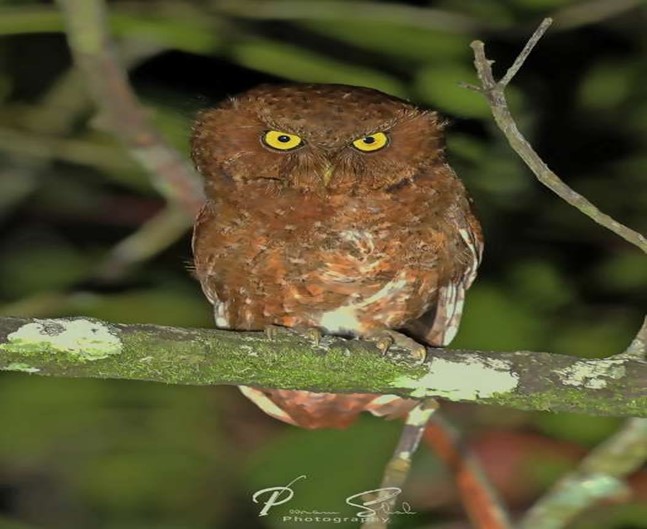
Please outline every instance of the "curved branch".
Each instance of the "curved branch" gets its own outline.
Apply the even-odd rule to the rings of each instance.
[[[520,529],[559,529],[565,526],[579,514],[594,504],[604,499],[620,497],[626,497],[628,493],[627,487],[622,478],[639,469],[647,457],[647,420],[635,418],[628,420],[621,429],[586,456],[576,470],[559,479],[549,492],[538,501],[525,515],[519,525]]]
[[[324,392],[364,392],[397,395],[414,398],[437,397],[449,400],[506,406],[527,410],[569,411],[594,415],[647,416],[647,362],[631,358],[584,359],[542,352],[493,352],[430,348],[424,365],[413,365],[405,360],[380,357],[372,343],[327,336],[316,346],[293,332],[280,333],[276,339],[268,340],[263,333],[116,324],[85,318],[38,319],[0,318],[0,369],[52,376],[142,380],[191,385],[241,384],[258,387],[308,390]]]
[[[188,212],[187,225],[203,201],[200,182],[188,164],[161,136],[149,122],[128,81],[126,73],[119,65],[106,25],[107,14],[103,0],[56,0],[64,15],[69,45],[76,64],[85,77],[89,90],[100,113],[100,123],[123,143],[133,157],[149,172],[152,181],[169,200],[179,203]]]
[[[466,86],[482,93],[486,97],[496,123],[514,150],[536,176],[538,180],[565,201],[598,223],[647,253],[647,239],[641,234],[624,225],[601,211],[584,197],[565,184],[546,164],[520,132],[509,110],[504,92],[507,85],[517,72],[533,48],[553,21],[547,17],[534,33],[511,67],[500,81],[495,80],[492,70],[492,61],[486,57],[483,41],[475,41],[471,43],[475,58],[474,63],[482,87]]]

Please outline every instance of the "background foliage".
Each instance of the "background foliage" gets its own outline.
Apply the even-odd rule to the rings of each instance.
[[[457,87],[458,81],[475,81],[469,42],[478,37],[488,41],[488,54],[506,67],[539,19],[552,13],[557,21],[508,90],[517,121],[547,162],[563,179],[621,222],[644,232],[647,206],[645,8],[632,1],[504,0],[458,0],[367,3],[353,0],[235,1],[201,0],[111,1],[111,24],[136,89],[162,133],[184,154],[194,111],[262,82],[299,81],[345,83],[374,87],[438,110],[450,118],[448,156],[474,196],[486,231],[487,249],[479,280],[470,293],[463,325],[454,346],[502,350],[535,349],[595,358],[624,350],[639,325],[647,281],[647,267],[637,251],[557,199],[537,183],[501,138],[480,95]],[[397,436],[398,425],[366,417],[347,431],[303,432],[268,419],[231,388],[190,388],[126,382],[44,379],[4,374],[0,380],[0,528],[201,529],[217,527],[279,527],[289,508],[346,511],[344,497],[374,487]],[[165,203],[143,172],[108,134],[102,133],[81,81],[72,71],[60,17],[49,1],[0,1],[0,314],[44,317],[81,314],[116,321],[210,327],[210,310],[186,266],[190,260],[189,237],[151,249],[152,257],[135,263],[107,260],[116,244],[161,210]],[[619,424],[616,419],[450,405],[447,413],[464,431],[513,510],[521,512],[539,492]],[[397,518],[396,527],[466,528],[453,487],[432,452],[421,450],[406,495],[418,515]],[[632,479],[634,502],[594,512],[579,522],[585,528],[647,528],[647,473]],[[260,519],[249,495],[257,489],[285,484],[303,473],[293,502]],[[427,17],[399,15],[406,6],[437,9]]]

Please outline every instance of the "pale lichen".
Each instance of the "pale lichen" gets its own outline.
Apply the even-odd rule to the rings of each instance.
[[[40,320],[26,324],[7,336],[7,343],[0,345],[0,349],[10,353],[31,354],[43,353],[56,354],[63,354],[81,361],[92,361],[106,358],[122,352],[122,343],[119,337],[115,335],[107,325],[98,321],[83,318],[70,320]]]
[[[562,384],[593,389],[601,389],[605,388],[610,380],[619,379],[625,376],[626,369],[622,360],[594,360],[592,361],[579,361],[568,367],[556,371]]]
[[[449,360],[441,358],[437,358],[432,361],[428,372],[421,377],[415,378],[407,376],[399,377],[393,381],[392,386],[397,388],[414,389],[410,396],[420,398],[428,396],[436,396],[449,398],[453,400],[474,400],[478,398],[486,398],[498,394],[511,392],[517,388],[519,383],[519,376],[510,370],[509,364],[501,360],[485,358],[466,357],[462,360]]]
[[[40,371],[40,369],[35,367],[29,366],[28,364],[16,362],[12,362],[6,366],[0,368],[0,370],[7,371],[13,371],[29,373],[36,373]]]

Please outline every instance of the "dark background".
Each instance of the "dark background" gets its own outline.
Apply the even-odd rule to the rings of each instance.
[[[262,82],[300,81],[346,83],[377,88],[438,110],[451,119],[447,155],[475,198],[486,234],[486,253],[480,276],[468,295],[463,326],[453,346],[497,350],[537,350],[595,358],[623,351],[638,328],[644,311],[647,268],[640,252],[564,203],[538,183],[501,137],[481,96],[457,86],[458,81],[476,82],[469,42],[482,37],[500,75],[544,15],[555,14],[556,22],[507,91],[517,123],[550,166],[570,185],[620,221],[640,231],[647,229],[645,8],[639,1],[455,0],[387,3],[374,0],[374,5],[431,7],[460,17],[423,29],[417,16],[404,23],[389,15],[377,19],[368,3],[337,0],[337,5],[357,3],[355,16],[336,16],[335,1],[248,2],[142,1],[110,1],[111,25],[135,87],[156,125],[184,156],[194,111]],[[400,425],[366,417],[346,431],[302,431],[267,418],[233,388],[175,387],[149,383],[84,380],[52,380],[7,373],[0,377],[0,529],[63,528],[138,529],[202,529],[220,527],[301,527],[279,521],[292,508],[353,513],[342,501],[349,494],[376,487]],[[99,274],[112,248],[165,206],[146,175],[110,135],[100,131],[81,79],[72,73],[61,19],[50,2],[0,0],[0,315],[47,317],[82,314],[114,321],[211,327],[210,309],[186,267],[190,260],[189,235],[152,249],[152,257]],[[447,414],[464,431],[515,514],[521,513],[551,482],[621,425],[621,419],[518,411],[471,405],[447,405]],[[419,514],[398,517],[394,527],[452,529],[468,527],[449,476],[425,446],[417,456],[405,497]],[[574,528],[647,528],[647,474],[633,476],[634,502],[601,507],[585,515]],[[250,497],[257,489],[286,484],[301,474],[294,500],[261,519]],[[261,20],[261,14],[281,8],[284,20]]]

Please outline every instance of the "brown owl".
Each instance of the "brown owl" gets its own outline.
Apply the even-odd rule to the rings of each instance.
[[[192,135],[192,157],[205,182],[207,201],[196,219],[193,242],[195,269],[205,295],[213,305],[216,325],[223,329],[258,330],[280,326],[374,339],[385,349],[392,340],[407,345],[415,356],[425,350],[410,338],[429,345],[447,345],[459,326],[465,292],[474,280],[482,251],[482,233],[464,186],[446,162],[443,150],[443,124],[438,115],[375,90],[341,85],[260,86],[199,115]],[[390,395],[317,393],[302,391],[242,389],[243,393],[273,417],[304,427],[345,427],[362,411],[391,416],[406,413],[413,403]]]

